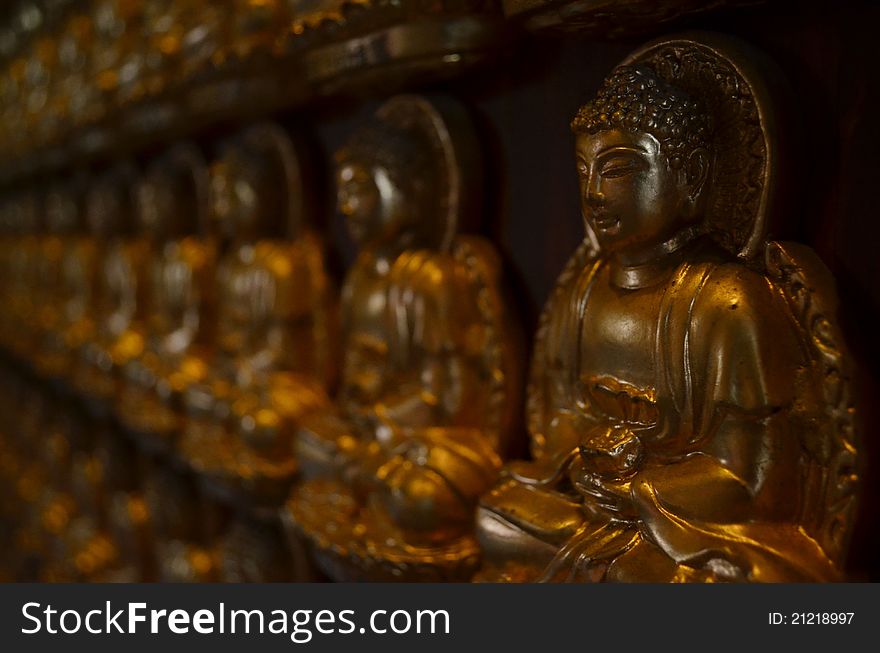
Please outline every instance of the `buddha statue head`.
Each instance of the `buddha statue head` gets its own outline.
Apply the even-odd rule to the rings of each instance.
[[[136,189],[136,210],[141,229],[157,241],[193,234],[204,234],[206,230],[205,220],[207,184],[205,167],[201,155],[196,148],[190,145],[181,145],[154,161],[139,182]]]
[[[641,261],[676,248],[680,242],[688,240],[703,229],[707,188],[713,161],[710,116],[700,102],[664,80],[647,66],[620,66],[604,82],[595,99],[581,107],[572,123],[575,138],[582,210],[587,230],[592,232],[603,250],[621,259]]]
[[[448,250],[461,225],[477,219],[480,204],[479,155],[471,124],[459,106],[435,98],[400,95],[386,102],[350,139],[336,154],[337,205],[346,220],[350,234],[359,247],[367,250],[384,249],[396,254],[408,248],[424,248]]]
[[[211,213],[218,223],[218,231],[230,240],[248,241],[263,238],[297,238],[301,233],[305,208],[299,168],[290,140],[281,128],[272,124],[260,124],[251,128],[229,143],[220,157],[212,165],[210,171]]]
[[[359,246],[365,248],[390,245],[396,242],[413,243],[417,240],[420,218],[424,218],[436,185],[432,177],[429,144],[423,143],[418,132],[403,129],[399,126],[377,118],[357,132],[336,155],[337,202],[339,210],[345,217],[350,235]]]

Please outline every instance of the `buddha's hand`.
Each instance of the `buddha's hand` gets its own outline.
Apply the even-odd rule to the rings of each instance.
[[[600,423],[591,428],[582,438],[579,445],[580,456],[586,470],[604,479],[611,480],[620,480],[630,477],[640,468],[644,455],[643,445],[638,435],[626,425],[617,423]]]
[[[490,444],[487,435],[475,429],[457,428],[429,428],[408,433],[388,449],[385,462],[376,468],[373,476],[376,489],[371,496],[394,523],[406,533],[409,541],[415,544],[434,544],[462,535],[472,526],[477,499],[493,484],[501,465],[500,459]]]
[[[614,423],[597,424],[585,434],[578,447],[578,456],[572,464],[570,479],[575,488],[584,496],[586,509],[598,515],[611,513],[615,518],[636,519],[638,515],[631,499],[631,484],[642,464],[644,452],[640,437],[626,426]]]

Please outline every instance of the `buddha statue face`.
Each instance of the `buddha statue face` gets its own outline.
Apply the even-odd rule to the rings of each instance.
[[[234,148],[212,165],[210,171],[210,189],[212,214],[217,223],[218,232],[230,240],[250,240],[262,238],[281,237],[285,234],[286,219],[285,194],[288,190],[286,176],[282,167],[269,153],[247,151],[242,148]]]
[[[246,166],[243,166],[236,156],[226,156],[211,167],[211,192],[212,214],[218,222],[218,230],[225,238],[232,239],[248,236],[255,232],[258,223],[259,203],[259,192],[254,179],[246,173]]]
[[[678,237],[698,231],[702,220],[705,189],[710,169],[710,152],[707,145],[708,117],[694,101],[658,78],[648,69],[620,68],[606,81],[595,100],[581,108],[572,125],[576,138],[576,157],[583,215],[586,225],[596,236],[603,250],[622,259],[643,260],[673,249]]]
[[[411,240],[419,221],[425,221],[431,210],[429,205],[431,173],[427,153],[429,149],[418,142],[418,137],[380,121],[366,127],[354,136],[351,142],[337,154],[336,180],[338,209],[345,216],[351,237],[362,249]]]
[[[392,240],[406,227],[414,213],[406,193],[384,167],[374,166],[358,161],[346,161],[339,166],[337,174],[337,198],[339,211],[345,216],[349,232],[353,240],[361,247],[378,244]]]

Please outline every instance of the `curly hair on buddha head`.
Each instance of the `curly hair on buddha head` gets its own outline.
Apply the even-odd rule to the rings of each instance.
[[[577,134],[591,134],[614,129],[652,134],[659,142],[663,153],[671,167],[678,168],[696,148],[710,149],[712,141],[712,120],[702,103],[658,76],[652,69],[644,66],[619,66],[604,81],[595,98],[580,108],[571,124],[572,131]]]

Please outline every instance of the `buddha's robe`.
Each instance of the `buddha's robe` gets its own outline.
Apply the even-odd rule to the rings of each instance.
[[[484,578],[519,580],[610,580],[655,581],[733,579],[765,581],[836,579],[838,571],[817,540],[812,516],[822,511],[814,465],[823,435],[819,384],[806,341],[782,289],[762,273],[713,253],[682,262],[654,292],[658,301],[647,310],[630,313],[637,332],[648,333],[644,364],[627,379],[611,357],[590,346],[597,319],[627,299],[625,290],[618,300],[598,301],[608,261],[585,255],[582,266],[567,273],[547,312],[536,349],[529,408],[535,462],[512,465],[504,479],[483,498],[478,516],[478,534],[485,556]],[[617,315],[624,332],[627,315]]]
[[[507,391],[503,358],[505,335],[499,332],[501,306],[490,305],[489,292],[480,292],[479,284],[490,287],[497,282],[497,262],[480,240],[460,239],[458,254],[415,249],[398,256],[388,267],[363,253],[354,265],[344,290],[343,339],[345,356],[339,405],[306,421],[297,445],[305,477],[335,478],[347,484],[368,511],[379,511],[377,516],[364,519],[389,520],[410,543],[437,543],[470,530],[477,497],[491,485],[501,464],[502,403]]]

